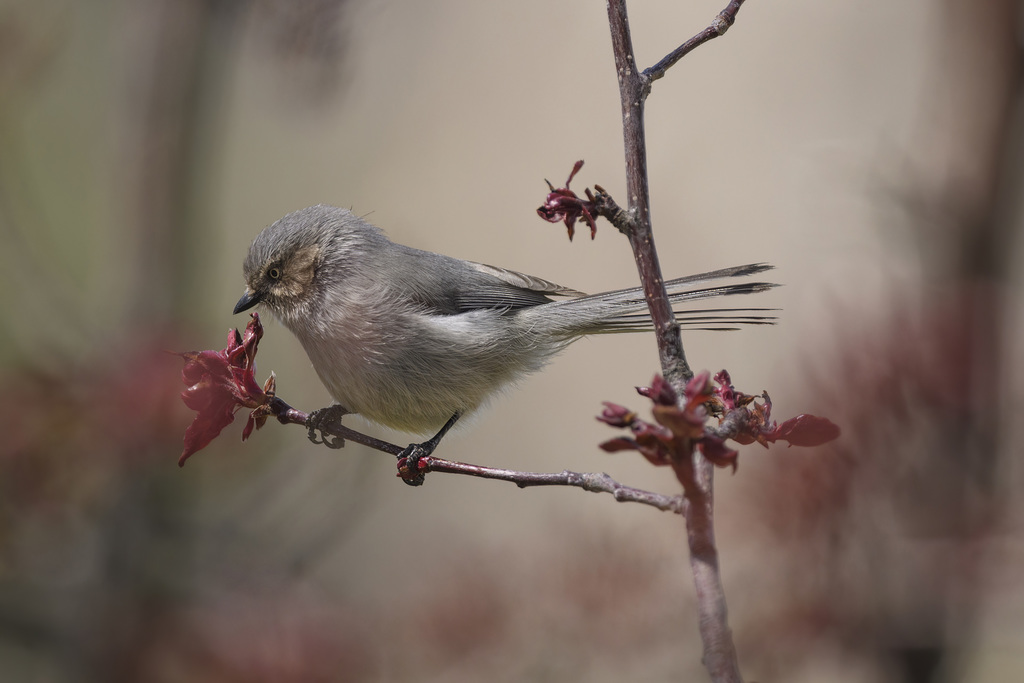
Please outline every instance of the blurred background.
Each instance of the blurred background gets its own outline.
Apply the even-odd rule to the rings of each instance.
[[[594,242],[537,218],[548,178],[560,186],[575,160],[587,160],[573,188],[600,184],[625,203],[618,95],[603,2],[364,0],[0,0],[0,574],[0,679],[12,681],[705,681],[682,519],[603,496],[436,475],[414,490],[395,479],[393,458],[352,446],[336,452],[308,443],[302,428],[271,424],[241,445],[241,419],[180,470],[176,463],[191,414],[179,400],[181,361],[165,351],[222,348],[242,286],[241,262],[251,238],[284,213],[318,202],[353,208],[405,244],[524,271],[588,292],[632,286],[637,278],[626,240],[603,223]],[[1016,681],[1024,671],[1024,522],[1019,496],[1022,391],[1019,202],[1022,172],[1020,4],[1011,0],[866,0],[857,3],[747,2],[729,34],[695,51],[657,83],[647,105],[652,214],[664,272],[671,276],[754,261],[772,261],[780,288],[750,303],[783,308],[779,326],[726,334],[686,333],[683,341],[695,369],[728,369],[743,392],[770,391],[778,419],[807,412],[828,416],[845,430],[842,440],[822,449],[744,448],[738,473],[717,476],[718,539],[733,631],[748,681]],[[595,447],[614,433],[594,420],[604,399],[647,409],[634,390],[658,370],[652,337],[586,339],[445,441],[442,457],[530,471],[605,471],[624,483],[674,494],[673,476],[627,454],[607,455]],[[724,1],[632,2],[630,18],[639,63],[648,66],[712,21]],[[330,402],[296,340],[268,318],[256,376],[277,372],[279,396],[307,411]],[[408,439],[351,421],[395,442]]]

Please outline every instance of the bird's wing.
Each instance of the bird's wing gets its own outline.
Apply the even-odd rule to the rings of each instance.
[[[546,280],[511,270],[473,262],[465,262],[471,269],[484,276],[474,282],[472,287],[465,288],[459,294],[457,303],[460,310],[465,311],[483,308],[503,308],[514,309],[528,307],[550,302],[554,296],[563,296],[572,297],[585,296],[582,292],[556,284]]]
[[[509,285],[515,288],[537,292],[552,296],[583,296],[584,293],[537,277],[506,269],[474,262],[468,262],[470,266],[479,272],[495,277]]]

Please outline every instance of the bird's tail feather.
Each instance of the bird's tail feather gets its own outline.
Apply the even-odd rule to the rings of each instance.
[[[707,298],[764,292],[778,286],[768,282],[750,282],[691,287],[696,284],[717,280],[750,276],[772,269],[770,264],[758,263],[718,270],[669,280],[664,284],[679,324],[688,329],[723,331],[739,329],[737,326],[775,324],[776,318],[773,308],[720,308],[688,309],[678,307],[683,303]],[[578,334],[618,333],[649,330],[653,327],[641,287],[605,292],[557,302],[546,306],[564,307],[567,325],[576,328]]]

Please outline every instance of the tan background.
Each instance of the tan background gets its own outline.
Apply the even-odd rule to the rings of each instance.
[[[624,203],[618,96],[603,3],[364,0],[343,4],[335,32],[329,11],[288,34],[283,27],[305,8],[315,17],[333,3],[231,3],[0,2],[1,220],[5,233],[0,359],[10,377],[41,368],[70,379],[119,361],[121,350],[157,332],[157,348],[220,347],[241,287],[240,262],[254,234],[286,212],[322,201],[367,214],[397,242],[524,271],[588,292],[631,286],[637,277],[625,240],[603,223],[594,242],[537,218],[547,177],[560,186],[576,158],[587,160],[573,187],[601,184]],[[390,459],[353,446],[335,453],[308,444],[299,428],[271,425],[240,446],[237,423],[179,471],[173,430],[184,431],[190,414],[172,401],[173,423],[140,468],[118,461],[116,477],[82,464],[75,441],[17,443],[6,462],[46,460],[50,477],[74,459],[74,480],[44,486],[30,512],[8,510],[3,533],[0,669],[22,674],[10,680],[688,680],[702,676],[681,519],[574,490],[533,489],[435,474],[416,491],[395,480]],[[909,226],[921,218],[916,206],[987,186],[984,148],[996,133],[986,105],[1002,85],[997,37],[973,36],[993,25],[967,3],[750,1],[728,35],[697,50],[656,83],[647,110],[653,221],[666,276],[766,260],[783,287],[757,300],[782,309],[779,326],[727,334],[689,333],[683,339],[694,368],[729,369],[738,388],[753,393],[769,389],[777,417],[828,410],[811,385],[857,401],[859,389],[835,368],[836,349],[867,355],[889,308],[939,295],[921,284],[933,273]],[[876,561],[891,574],[920,545],[890,540],[891,556],[842,557],[832,566],[795,560],[799,531],[768,534],[765,508],[806,485],[790,451],[746,447],[738,473],[718,476],[719,547],[743,669],[752,680],[896,681],[882,614],[894,607],[886,588],[875,585],[866,614],[793,617],[786,586],[833,572],[855,574]],[[603,470],[624,483],[672,493],[672,476],[628,455],[608,456],[595,447],[614,432],[594,420],[603,399],[644,408],[632,387],[649,381],[658,363],[653,339],[635,335],[582,341],[445,441],[444,458],[531,470]],[[976,557],[968,597],[949,576],[935,592],[952,680],[1015,680],[1021,668],[1024,591],[1020,581],[1019,507],[1011,499],[971,546]],[[710,22],[722,2],[632,2],[630,17],[638,61],[647,66]],[[329,401],[295,339],[269,320],[256,374],[276,371],[280,396],[308,411]],[[1013,416],[1021,402],[1018,281],[996,283],[1007,295],[1004,359],[990,412]],[[188,160],[170,172],[154,137],[181,107],[192,123],[167,154],[187,145]],[[183,66],[197,59],[196,100],[181,106],[159,66],[162,53]],[[183,220],[180,261],[152,234],[170,215]],[[885,501],[854,518],[872,528],[890,529]],[[178,364],[164,357],[157,374],[173,396]],[[925,567],[959,557],[960,540],[922,560]],[[999,464],[1001,491],[1016,490],[1018,469]],[[1008,456],[1019,428],[1009,420],[1000,428]],[[1001,247],[1009,263],[1020,263],[1018,240]],[[46,415],[46,393],[23,410]],[[208,32],[191,43],[187,37],[199,20]]]

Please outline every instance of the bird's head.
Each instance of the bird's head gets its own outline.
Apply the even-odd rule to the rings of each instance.
[[[308,314],[315,302],[323,300],[326,288],[344,277],[346,259],[358,258],[369,243],[381,238],[379,231],[344,209],[322,205],[317,205],[288,214],[262,231],[252,243],[243,265],[246,290],[233,309],[236,314],[262,303],[283,321]]]

